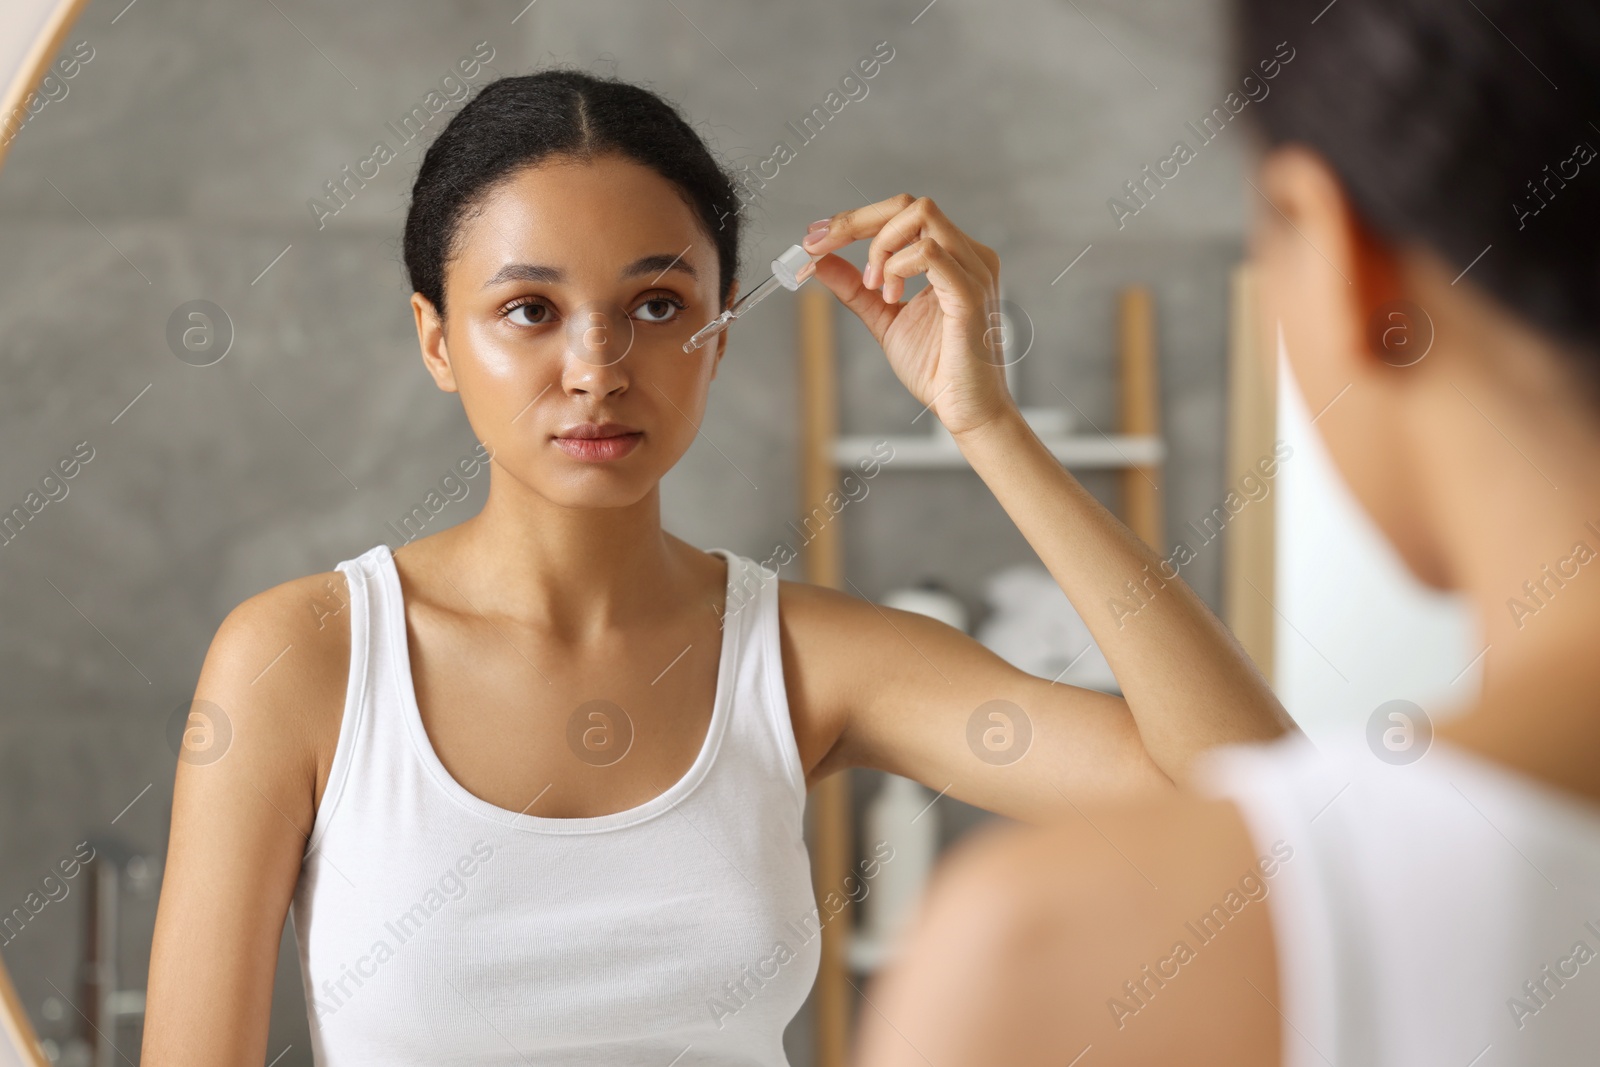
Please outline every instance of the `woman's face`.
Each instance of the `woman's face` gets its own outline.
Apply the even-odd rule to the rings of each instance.
[[[727,335],[687,354],[682,343],[720,311],[718,253],[693,211],[671,183],[652,170],[613,154],[581,163],[565,157],[523,169],[496,187],[462,222],[457,257],[446,265],[444,289],[448,321],[442,333],[425,297],[412,296],[425,362],[441,389],[459,392],[469,422],[502,471],[552,502],[565,507],[620,507],[643,499],[686,451],[696,434]],[[585,445],[566,435],[583,423],[617,423],[627,435]]]

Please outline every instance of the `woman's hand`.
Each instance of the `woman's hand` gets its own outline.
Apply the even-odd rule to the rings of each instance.
[[[989,423],[1015,405],[1005,386],[998,292],[999,258],[993,250],[971,239],[947,219],[931,199],[904,194],[815,222],[803,245],[813,254],[831,253],[860,238],[871,238],[866,266],[859,275],[853,265],[837,255],[825,255],[800,273],[815,276],[863,321],[884,350],[897,377],[925,405],[932,407],[947,430],[956,436]],[[930,285],[902,305],[905,279],[926,273]]]

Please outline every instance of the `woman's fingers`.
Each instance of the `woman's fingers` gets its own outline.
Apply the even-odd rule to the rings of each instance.
[[[930,197],[919,197],[914,199],[896,216],[885,224],[871,241],[866,269],[870,276],[867,281],[868,288],[881,288],[886,281],[885,264],[891,256],[919,241],[930,238],[938,242],[960,266],[981,283],[990,282],[990,269],[977,252],[974,242],[948,219]]]
[[[951,432],[983,423],[1010,401],[997,362],[989,356],[992,331],[985,328],[997,294],[999,262],[993,251],[965,236],[930,199],[904,194],[814,223],[802,245],[817,257],[811,273],[861,319],[883,348],[897,376],[926,406],[937,406],[937,416]],[[870,240],[867,266],[861,271],[834,252],[859,239]],[[901,304],[907,278],[925,274],[929,285],[913,299]]]
[[[837,214],[826,220],[827,229],[810,231],[804,243],[809,252],[820,253],[832,252],[859,239],[875,236],[886,222],[912,203],[915,198],[903,193],[889,199]]]
[[[902,306],[898,302],[903,295],[905,279],[926,273],[941,309],[947,314],[972,314],[982,312],[990,290],[969,274],[942,245],[930,238],[923,238],[896,253],[885,261],[881,295],[867,288],[854,266],[838,255],[826,255],[807,267],[847,307],[857,315],[880,343]]]
[[[922,238],[929,221],[919,199],[910,199],[902,209],[884,223],[870,241],[863,273],[865,285],[869,288],[882,288],[886,280],[883,269],[888,257]],[[886,290],[883,298],[889,302]]]
[[[808,251],[822,257],[801,271],[801,280],[814,274],[847,306],[857,314],[880,341],[899,311],[907,279],[925,273],[944,312],[968,315],[981,313],[995,289],[999,257],[963,234],[929,198],[900,194],[895,197],[854,209],[815,223],[804,243]],[[828,253],[863,238],[871,240],[866,267],[860,273],[840,256]]]
[[[887,331],[900,309],[899,305],[887,304],[874,292],[864,287],[860,273],[853,264],[839,256],[830,254],[822,257],[807,268],[814,273],[818,281],[834,293],[837,299],[858,316],[878,343],[883,345]]]
[[[867,261],[862,272],[863,285],[870,290],[881,287],[885,282],[884,265],[888,258],[918,240],[930,237],[940,242],[961,266],[979,279],[992,284],[998,265],[998,257],[993,251],[973,241],[951,222],[930,198],[901,193],[892,198],[839,214],[826,220],[826,229],[813,229],[805,240],[805,247],[812,252],[830,252],[862,238],[870,239]]]
[[[945,315],[972,314],[983,310],[988,289],[974,278],[947,248],[933,238],[923,238],[894,253],[883,265],[882,300],[887,305],[895,305],[903,294],[905,279],[925,272]]]

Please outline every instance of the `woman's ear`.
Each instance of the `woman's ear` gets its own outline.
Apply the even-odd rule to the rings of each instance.
[[[459,391],[451,367],[442,324],[432,303],[421,292],[414,292],[411,299],[423,360],[426,368],[442,391],[451,392]]]
[[[1407,282],[1402,254],[1388,239],[1376,232],[1346,201],[1346,221],[1352,261],[1352,279],[1365,342],[1364,353],[1381,363],[1397,367],[1410,366],[1424,356],[1432,341],[1432,325],[1426,313],[1412,298],[1413,294]]]
[[[1399,251],[1368,225],[1349,199],[1338,176],[1319,154],[1304,146],[1291,144],[1272,149],[1261,163],[1255,245],[1271,321],[1282,321],[1288,351],[1310,358],[1295,359],[1297,375],[1314,410],[1346,385],[1390,366],[1408,365],[1422,340],[1415,331],[1396,327],[1398,313],[1409,328],[1408,295]]]

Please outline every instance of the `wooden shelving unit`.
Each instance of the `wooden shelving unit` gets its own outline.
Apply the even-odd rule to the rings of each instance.
[[[1055,456],[1068,468],[1122,470],[1121,513],[1130,527],[1157,550],[1163,550],[1161,477],[1165,451],[1159,428],[1159,397],[1153,300],[1147,288],[1131,286],[1119,295],[1120,424],[1116,435],[1040,435]],[[808,514],[838,488],[841,469],[850,468],[884,436],[838,436],[837,357],[833,320],[835,300],[819,286],[799,291],[798,351],[801,389],[801,514]],[[816,1067],[845,1067],[850,1050],[855,985],[851,973],[863,974],[884,962],[881,947],[854,941],[852,907],[847,907],[823,928],[820,969],[814,993]],[[809,797],[809,830],[814,884],[819,898],[842,883],[854,864],[849,777],[841,773],[816,785]],[[950,437],[939,428],[929,434],[891,435],[895,459],[885,470],[960,469],[968,464]],[[804,548],[802,557],[807,581],[833,588],[844,587],[840,523],[836,520],[823,526]]]
[[[1227,470],[1232,474],[1250,470],[1259,458],[1272,454],[1277,436],[1276,338],[1261,338],[1257,302],[1257,284],[1253,267],[1246,263],[1236,267],[1231,280],[1231,321],[1229,343],[1229,429]],[[1276,527],[1274,507],[1244,509],[1229,525],[1224,543],[1223,596],[1224,620],[1270,685],[1274,678],[1274,602],[1276,598]],[[1269,342],[1275,344],[1269,359],[1262,350]]]

